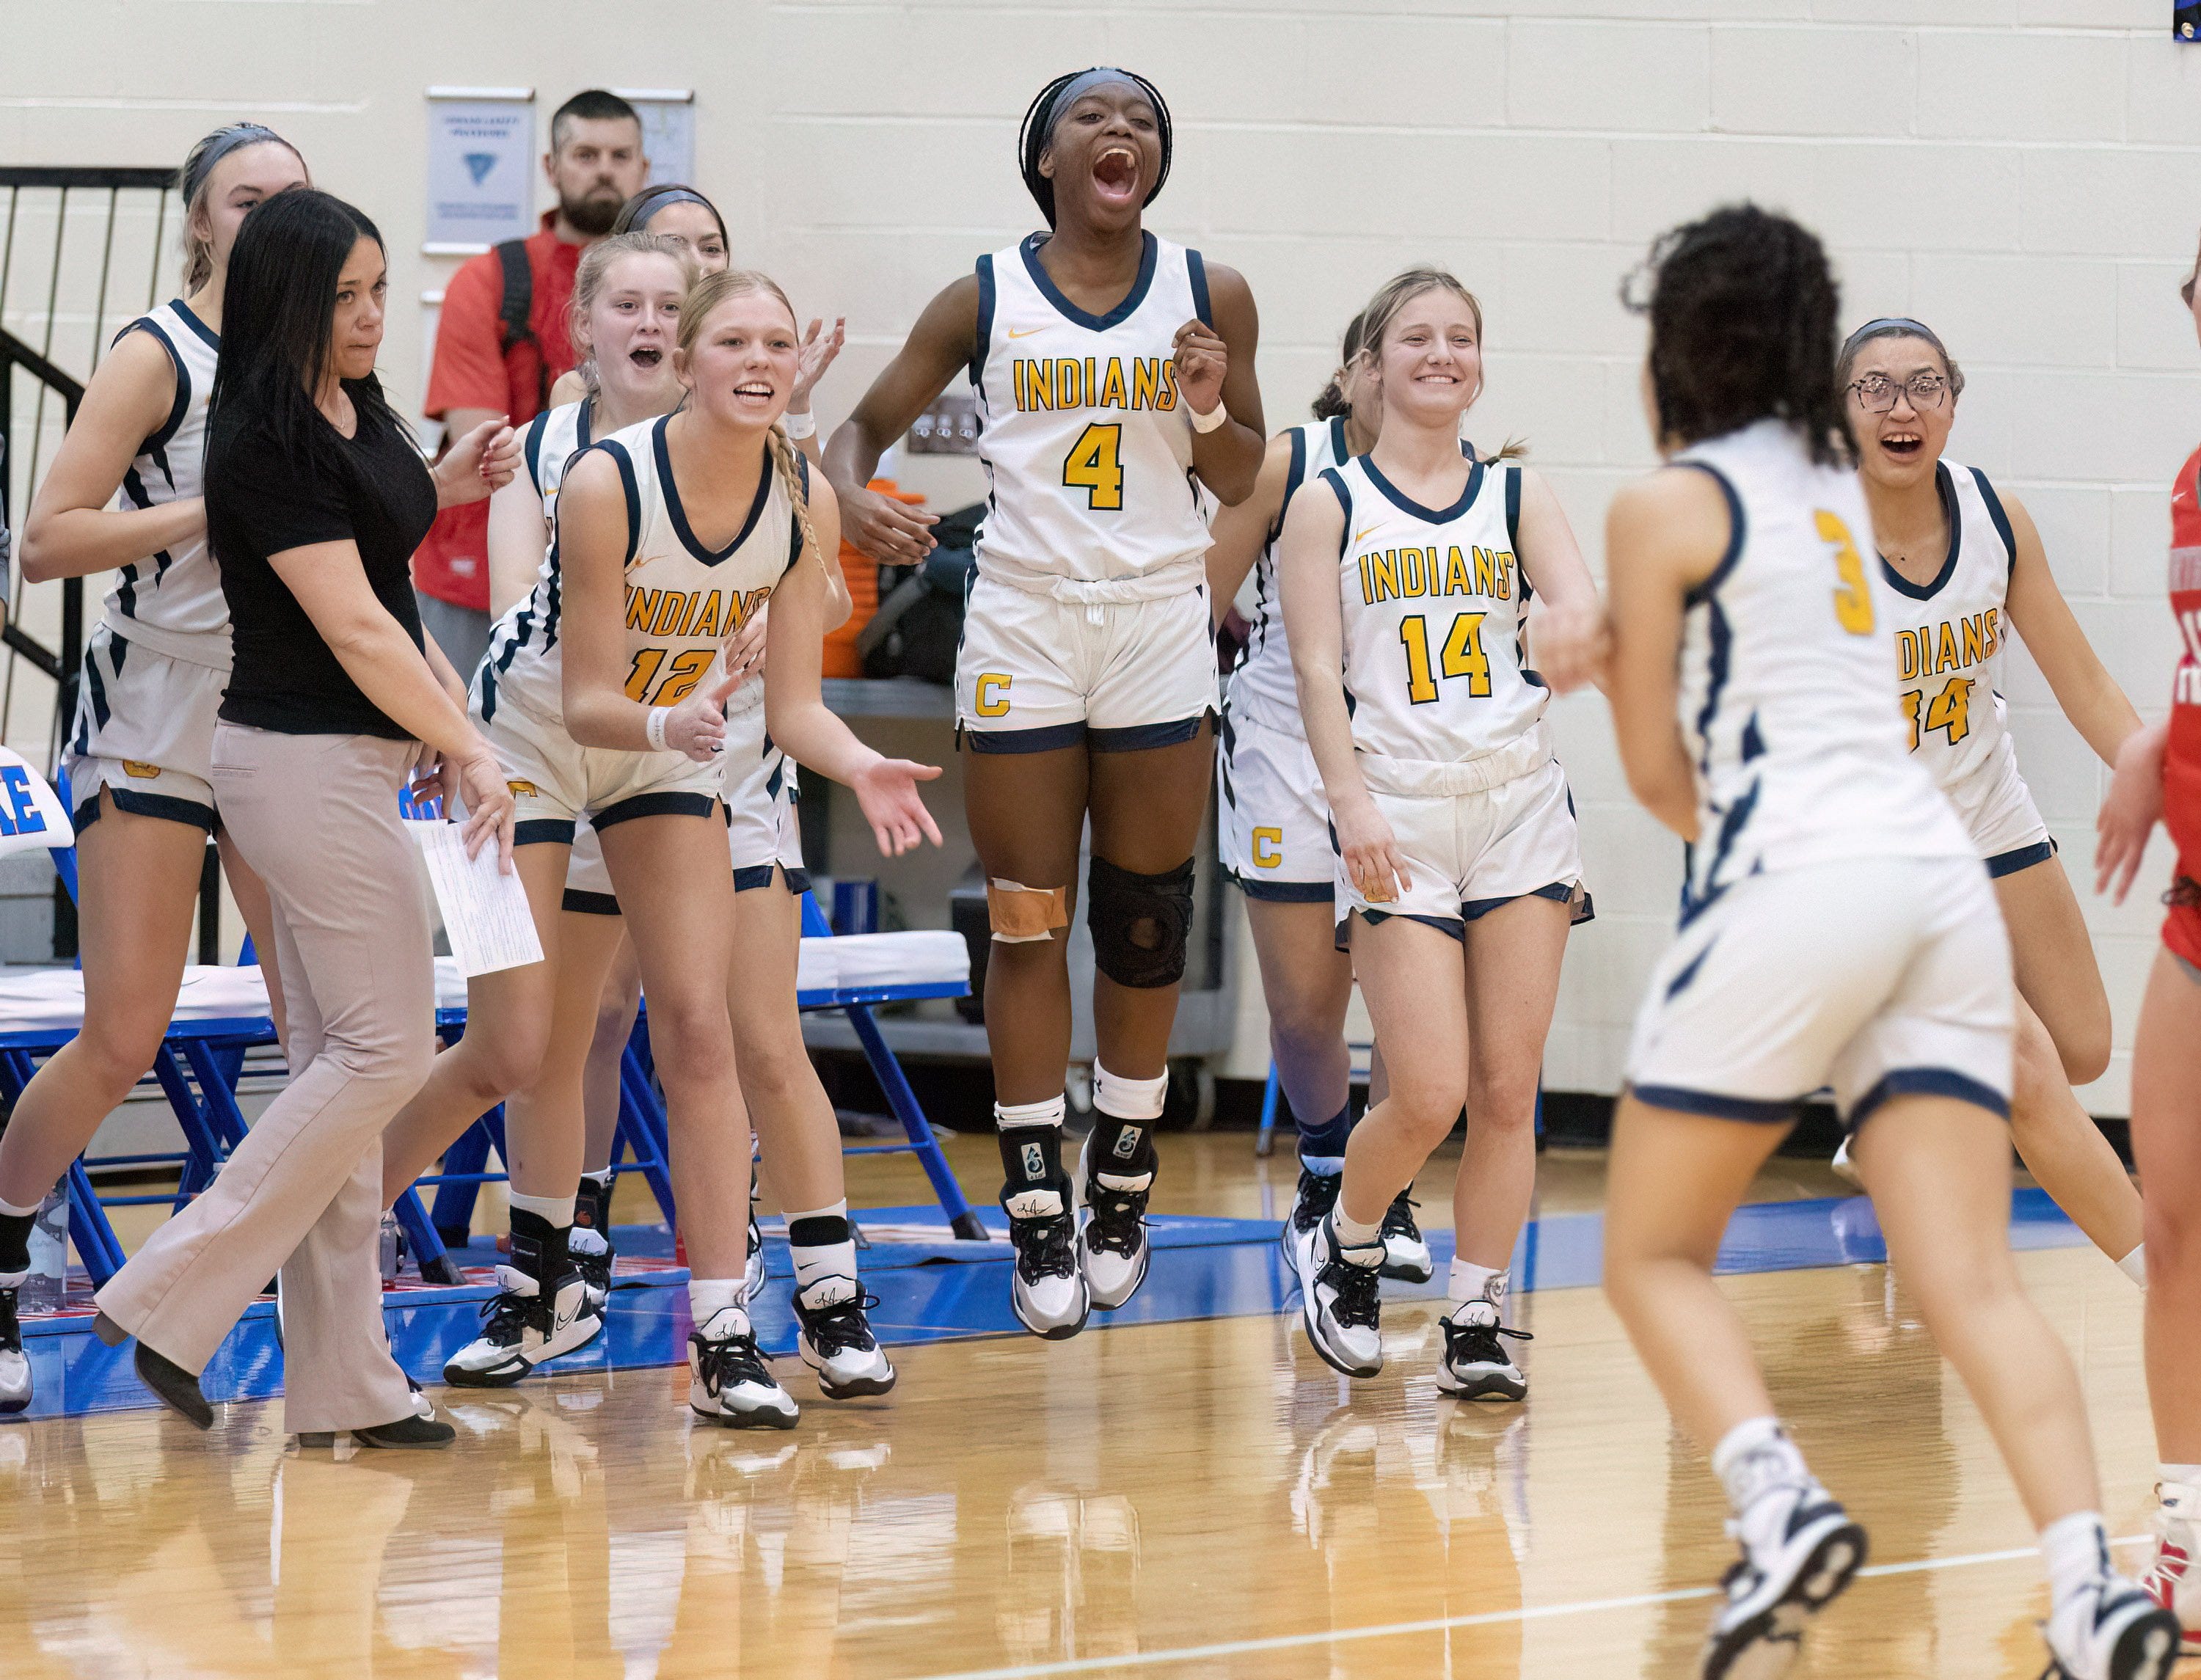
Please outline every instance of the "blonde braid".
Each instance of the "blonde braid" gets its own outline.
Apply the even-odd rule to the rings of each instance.
[[[768,444],[774,469],[787,493],[795,520],[802,534],[804,549],[819,551],[821,562],[825,561],[810,515],[795,449],[780,424],[776,421],[768,431]]]

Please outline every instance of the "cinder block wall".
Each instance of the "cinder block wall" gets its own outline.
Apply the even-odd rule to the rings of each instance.
[[[727,209],[742,258],[772,267],[804,308],[847,313],[854,343],[820,402],[830,426],[940,285],[1035,221],[1012,164],[1016,118],[1048,74],[1099,61],[1139,67],[1162,84],[1177,118],[1177,169],[1153,222],[1248,274],[1263,310],[1262,379],[1272,425],[1294,420],[1329,371],[1342,322],[1388,271],[1415,259],[1453,265],[1488,306],[1490,387],[1471,428],[1477,438],[1525,436],[1597,566],[1610,489],[1651,461],[1637,395],[1641,334],[1615,290],[1658,231],[1717,201],[1748,194],[1816,225],[1839,254],[1851,317],[1916,313],[1940,328],[1971,376],[1952,451],[2027,501],[2082,620],[2145,712],[2160,710],[2173,651],[2162,595],[2167,479],[2201,437],[2201,352],[2175,294],[2201,232],[2201,51],[2171,41],[2164,0],[1477,0],[1411,9],[1400,3],[867,4],[660,0],[615,10],[569,4],[99,0],[60,8],[3,0],[9,51],[0,55],[0,155],[31,162],[166,162],[214,121],[253,115],[296,136],[324,184],[367,207],[392,239],[394,315],[384,377],[417,401],[425,308],[449,266],[420,257],[426,85],[535,85],[539,118],[581,84],[696,87],[699,180]],[[1563,748],[1576,784],[1600,914],[1571,952],[1547,1072],[1554,1088],[1611,1090],[1644,972],[1669,928],[1679,849],[1627,802],[1598,699],[1558,708]],[[2101,774],[2018,650],[2006,672],[2025,766],[2075,873],[2083,876]],[[2086,1098],[2098,1113],[2123,1112],[2131,1021],[2152,944],[2152,898],[2111,913],[2085,894],[2117,1017],[2119,1060]],[[1262,1066],[1259,1012],[1251,1008],[1239,1066]]]

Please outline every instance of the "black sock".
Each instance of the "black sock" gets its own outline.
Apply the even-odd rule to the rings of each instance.
[[[1318,1125],[1310,1125],[1303,1122],[1299,1125],[1300,1153],[1304,1157],[1335,1160],[1344,1156],[1354,1119],[1349,1101],[1335,1116]]]
[[[29,1271],[28,1241],[38,1216],[33,1213],[18,1215],[0,1213],[0,1274],[21,1273]]]
[[[998,1134],[1006,1179],[1003,1198],[1030,1190],[1061,1187],[1065,1178],[1060,1161],[1060,1127],[1043,1125],[1001,1128]]]
[[[1159,1163],[1153,1137],[1153,1121],[1128,1120],[1097,1109],[1086,1159],[1093,1172],[1131,1177],[1153,1172]]]

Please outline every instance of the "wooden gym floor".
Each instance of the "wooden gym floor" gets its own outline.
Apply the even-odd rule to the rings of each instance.
[[[1434,1392],[1436,1302],[1391,1303],[1385,1375],[1350,1389],[1312,1356],[1290,1316],[1189,1299],[1172,1321],[1099,1327],[1064,1345],[1009,1336],[900,1350],[901,1386],[885,1401],[832,1407],[791,1360],[779,1368],[805,1415],[789,1435],[690,1427],[680,1371],[586,1372],[492,1394],[436,1389],[461,1440],[443,1454],[308,1454],[286,1448],[273,1403],[237,1403],[205,1437],[158,1411],[107,1412],[0,1429],[0,1675],[32,1677],[660,1677],[776,1676],[857,1680],[1095,1674],[1189,1677],[1580,1677],[1686,1675],[1729,1553],[1717,1485],[1667,1419],[1597,1291],[1545,1288],[1517,1301],[1533,1396],[1524,1407],[1462,1407]],[[2045,1609],[2028,1530],[1978,1420],[1881,1266],[1751,1272],[1724,1280],[1766,1357],[1778,1400],[1817,1470],[1872,1530],[1874,1571],[1820,1623],[1802,1672],[1821,1677],[2036,1677],[2045,1661],[2033,1623]],[[2142,1531],[2153,1461],[2139,1366],[2138,1293],[2090,1248],[2022,1254],[2022,1273],[2081,1361],[2116,1536]],[[1294,1165],[1256,1162],[1245,1135],[1170,1138],[1157,1210],[1257,1218],[1289,1201]],[[1595,1156],[1549,1157],[1541,1212],[1594,1207],[1602,1170]],[[1822,1166],[1776,1160],[1759,1191],[1769,1201],[1840,1195]],[[1426,1223],[1445,1225],[1450,1155],[1423,1178]],[[957,1141],[966,1184],[989,1184],[990,1140]],[[851,1184],[857,1202],[913,1200],[900,1178]],[[1174,1252],[1159,1255],[1148,1289],[1168,1288]]]

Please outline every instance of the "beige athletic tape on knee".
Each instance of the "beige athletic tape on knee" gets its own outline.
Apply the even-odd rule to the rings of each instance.
[[[997,942],[1009,943],[1044,942],[1051,937],[1053,931],[1068,925],[1067,888],[1033,889],[1007,879],[992,878],[986,884],[991,937]]]

